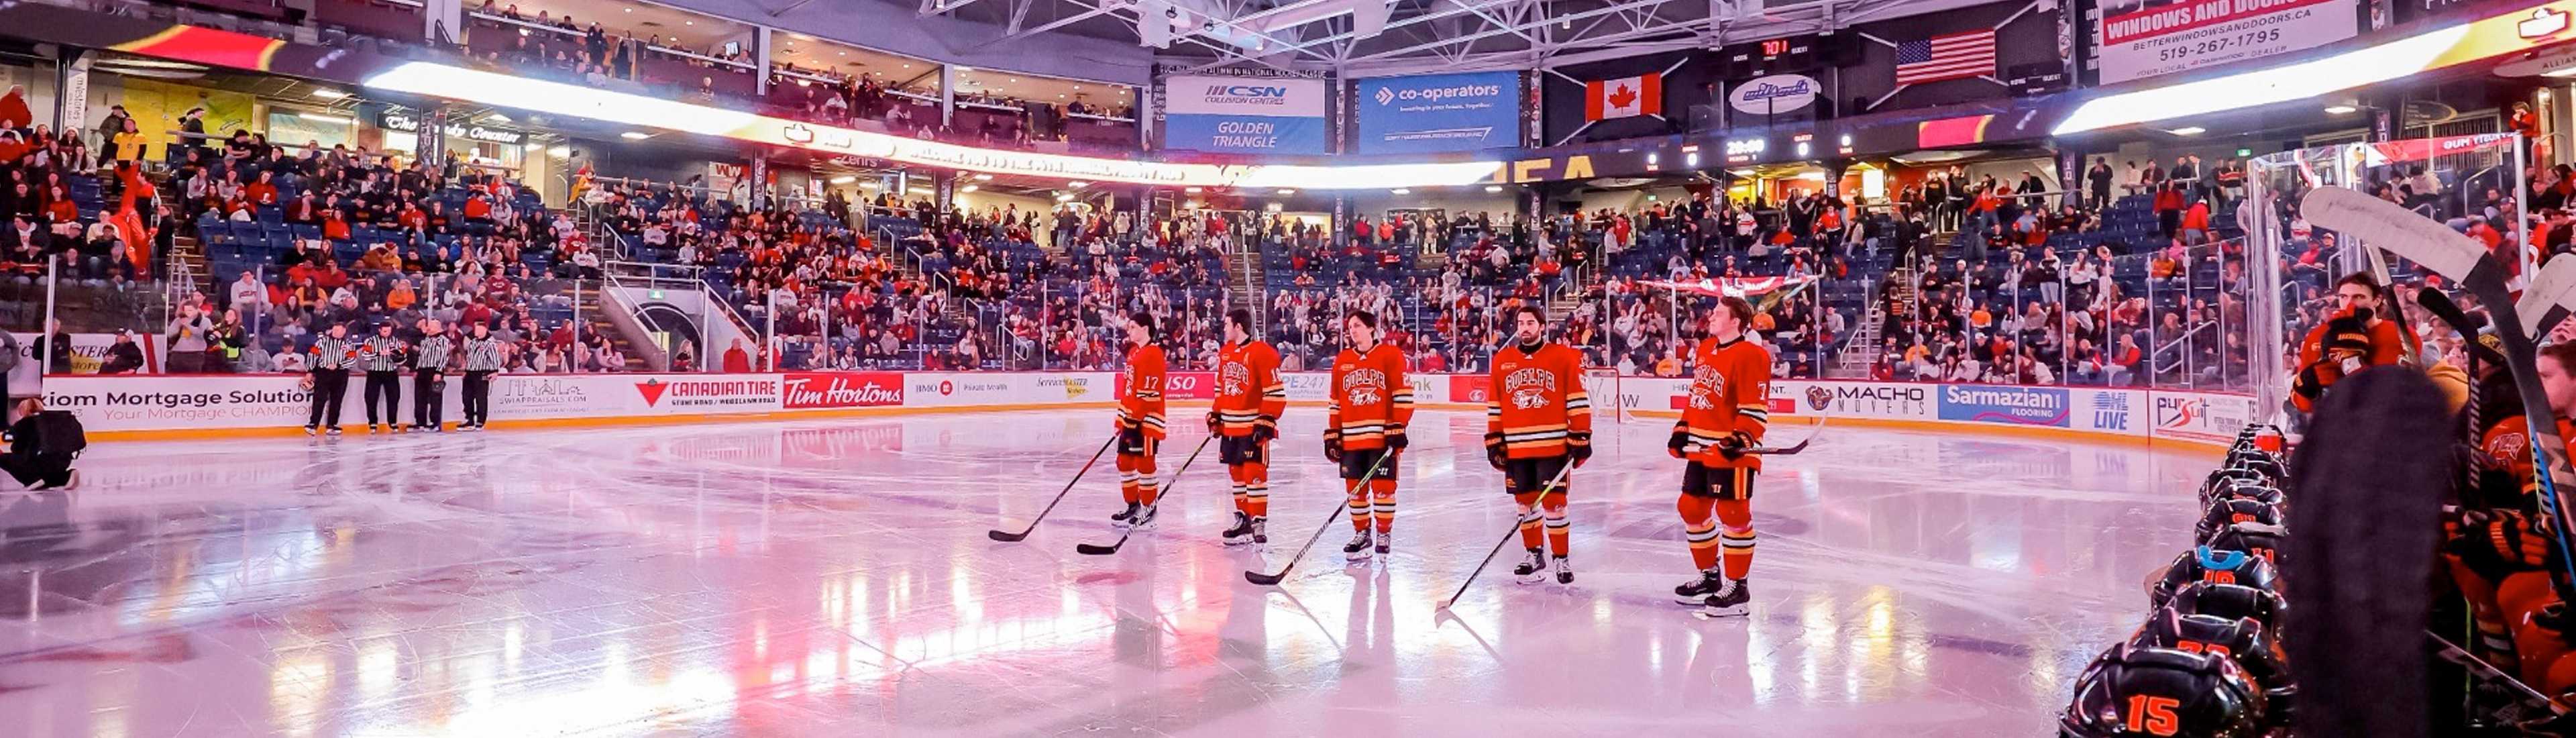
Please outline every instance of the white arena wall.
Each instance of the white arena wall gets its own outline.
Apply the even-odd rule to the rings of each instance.
[[[861,371],[705,374],[496,375],[490,417],[500,427],[773,419],[950,411],[987,411],[1110,406],[1121,376],[1114,372],[927,372]],[[1770,390],[1773,418],[1789,422],[1817,419],[1849,420],[1860,424],[2151,440],[2216,445],[2227,443],[2257,410],[2250,395],[2123,388],[2000,386],[1858,381],[1780,380]],[[300,375],[142,376],[57,376],[44,379],[47,407],[74,411],[99,440],[294,432],[305,421],[310,395],[299,387]],[[1685,379],[1627,377],[1616,380],[1618,402],[1637,417],[1675,418],[1688,384]],[[1480,409],[1489,381],[1484,375],[1411,375],[1417,403],[1433,409]],[[1167,396],[1184,407],[1213,397],[1213,372],[1173,372]],[[1321,405],[1326,374],[1302,371],[1286,376],[1292,404]],[[364,424],[362,383],[353,376],[340,420],[346,425]],[[443,401],[449,422],[461,419],[460,380],[451,378]],[[1596,405],[1607,410],[1611,379],[1588,377]],[[409,381],[406,377],[403,418],[409,418]]]

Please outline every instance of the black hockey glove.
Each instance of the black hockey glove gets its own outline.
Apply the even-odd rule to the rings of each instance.
[[[1264,418],[1256,423],[1252,431],[1251,437],[1254,444],[1265,444],[1278,436],[1274,418]]]
[[[1504,470],[1508,457],[1502,434],[1497,432],[1489,432],[1485,437],[1485,446],[1486,456],[1491,467],[1498,471]]]
[[[1324,438],[1324,455],[1327,460],[1336,463],[1343,462],[1343,447],[1338,433],[1327,433]]]
[[[1690,439],[1688,433],[1680,427],[1675,427],[1668,441],[1668,449],[1671,456],[1677,459],[1687,458],[1687,451]]]
[[[1385,437],[1385,446],[1392,451],[1399,451],[1405,449],[1408,445],[1408,440],[1403,428],[1399,426],[1389,428]]]
[[[1210,412],[1206,417],[1206,422],[1208,429],[1211,434],[1220,434],[1222,430],[1222,421],[1216,412]]]
[[[1717,446],[1722,456],[1730,460],[1741,459],[1753,445],[1752,440],[1748,434],[1738,431],[1720,439]]]
[[[1569,453],[1574,464],[1578,467],[1582,466],[1591,457],[1593,452],[1590,442],[1590,432],[1575,432],[1570,434]]]

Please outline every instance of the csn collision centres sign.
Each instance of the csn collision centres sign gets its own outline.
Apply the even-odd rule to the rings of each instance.
[[[2096,61],[2102,84],[2112,84],[2318,47],[2355,36],[2359,27],[2355,0],[2147,0],[2143,8],[2133,3],[2107,2],[2103,18],[2094,29],[2098,49]]]
[[[2070,392],[2062,388],[1962,385],[1939,385],[1938,417],[1942,420],[2065,428],[2070,425]]]
[[[1269,79],[1197,76],[1174,76],[1165,79],[1164,141],[1166,148],[1222,153],[1265,154],[1325,154],[1325,81],[1310,79]]]
[[[1361,154],[1429,153],[1468,151],[1517,145],[1520,128],[1520,80],[1518,72],[1483,72],[1366,79],[1357,82],[1355,151]]]

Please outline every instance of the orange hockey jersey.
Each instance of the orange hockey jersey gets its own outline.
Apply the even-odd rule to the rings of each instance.
[[[1590,435],[1592,412],[1582,381],[1582,357],[1573,349],[1558,343],[1545,343],[1533,355],[1516,346],[1506,346],[1493,355],[1488,404],[1488,433],[1500,433],[1508,458],[1544,458],[1566,455],[1570,446],[1579,443],[1574,434]]]
[[[1166,376],[1165,353],[1159,346],[1149,344],[1132,350],[1126,363],[1124,388],[1119,398],[1118,421],[1122,429],[1140,423],[1147,438],[1165,439],[1165,417],[1166,405],[1163,393]]]
[[[1327,439],[1337,437],[1345,450],[1363,450],[1383,447],[1387,433],[1401,433],[1413,414],[1413,399],[1400,350],[1382,342],[1365,354],[1346,348],[1336,356],[1329,378]]]
[[[1220,349],[1216,397],[1212,408],[1221,425],[1221,434],[1230,437],[1250,436],[1255,427],[1270,427],[1276,436],[1276,421],[1284,413],[1287,397],[1286,387],[1279,373],[1280,356],[1267,342],[1248,341],[1244,343],[1225,345]]]
[[[1766,434],[1768,415],[1768,384],[1770,380],[1770,357],[1766,349],[1741,338],[1725,343],[1709,338],[1703,339],[1695,353],[1695,367],[1683,416],[1675,428],[1687,434],[1698,450],[1690,458],[1710,467],[1760,470],[1760,457],[1748,454],[1730,461],[1716,448],[1719,440],[1735,432],[1744,432],[1757,444]]]

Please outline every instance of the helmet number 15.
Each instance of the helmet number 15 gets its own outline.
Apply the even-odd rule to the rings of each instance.
[[[2133,732],[2144,732],[2160,736],[2170,736],[2175,734],[2179,727],[2175,710],[2179,705],[2179,701],[2172,698],[2147,695],[2134,695],[2129,698],[2129,706],[2126,719],[2126,729]]]

